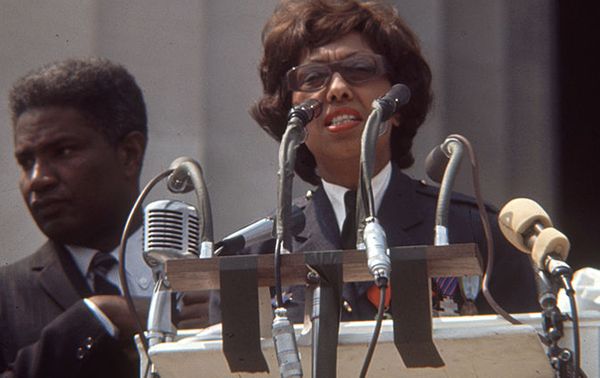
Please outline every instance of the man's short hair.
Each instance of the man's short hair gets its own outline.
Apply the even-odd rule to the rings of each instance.
[[[83,59],[71,59],[46,65],[27,74],[15,82],[9,94],[9,104],[14,128],[18,117],[29,109],[48,106],[70,107],[79,111],[85,116],[90,118],[111,143],[115,144],[132,131],[140,131],[147,137],[147,114],[142,92],[132,75],[122,66],[102,58],[85,58]]]

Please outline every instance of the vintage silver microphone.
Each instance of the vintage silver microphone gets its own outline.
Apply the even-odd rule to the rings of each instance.
[[[144,249],[143,256],[148,265],[152,268],[155,280],[155,285],[149,310],[147,327],[149,346],[172,340],[176,333],[172,317],[177,302],[176,297],[164,273],[164,265],[167,260],[189,258],[212,257],[213,251],[212,226],[212,218],[209,198],[199,163],[188,157],[181,157],[174,160],[170,166],[171,172],[167,179],[167,188],[174,193],[184,193],[195,190],[198,204],[201,208],[201,215],[198,214],[197,208],[184,202],[176,200],[161,200],[150,203],[144,209]]]
[[[176,296],[164,274],[164,265],[167,260],[187,258],[198,259],[200,238],[198,213],[195,207],[181,201],[173,200],[159,200],[148,204],[144,209],[143,242],[144,240],[143,256],[145,261],[152,269],[155,281],[155,285],[151,300],[148,316],[147,327],[147,339],[150,347],[159,343],[172,341],[176,334],[176,329],[172,317],[176,302]]]

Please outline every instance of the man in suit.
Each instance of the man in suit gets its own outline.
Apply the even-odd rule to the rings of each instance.
[[[381,127],[375,150],[374,174],[372,185],[377,216],[387,235],[389,246],[432,245],[437,190],[409,178],[400,170],[410,167],[414,161],[411,151],[413,138],[426,117],[431,100],[431,72],[421,53],[416,37],[392,7],[376,2],[314,0],[302,2],[283,1],[279,5],[263,30],[264,53],[259,68],[263,86],[263,95],[251,110],[252,115],[263,129],[279,141],[285,130],[287,113],[291,107],[312,98],[322,102],[322,113],[306,126],[306,142],[298,147],[295,171],[303,180],[318,186],[305,205],[306,229],[293,240],[292,251],[352,249],[357,245],[342,239],[347,217],[355,208],[344,204],[358,185],[361,135],[373,101],[384,94],[396,83],[404,83],[411,91],[411,101]],[[494,241],[497,250],[491,288],[496,300],[510,312],[536,311],[534,278],[527,258],[510,247],[502,238],[494,222]],[[456,194],[450,207],[449,224],[450,242],[477,242],[483,257],[487,258],[482,226],[473,200]],[[344,284],[343,295],[345,301],[342,320],[373,319],[376,311],[368,289],[373,283]],[[445,312],[452,303],[463,310],[463,304],[476,301],[471,297],[464,298],[456,283],[448,287],[434,284],[434,305]],[[304,294],[303,287],[293,287],[285,297],[288,314],[293,321],[302,321]],[[243,253],[273,251],[274,244],[252,246]],[[480,295],[476,300],[479,311],[486,312],[490,309]],[[211,321],[219,321],[218,311],[211,311]],[[494,210],[488,209],[494,219]]]
[[[139,179],[147,138],[147,117],[142,93],[134,79],[124,67],[104,59],[72,59],[48,65],[23,77],[14,84],[10,96],[16,159],[21,169],[19,186],[29,211],[41,231],[48,237],[48,241],[33,254],[0,270],[0,375],[22,377],[93,377],[98,376],[131,377],[139,374],[132,336],[137,330],[120,293],[115,257],[123,228],[139,190]],[[150,296],[152,288],[152,273],[143,262],[138,250],[129,253],[127,275],[132,294],[139,296]],[[136,217],[132,229],[137,230],[128,243],[133,248],[141,242],[141,217]]]

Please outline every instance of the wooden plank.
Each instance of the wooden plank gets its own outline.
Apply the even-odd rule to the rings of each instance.
[[[274,263],[272,254],[261,254],[259,255],[249,255],[218,257],[207,259],[189,259],[171,260],[166,262],[166,270],[167,278],[175,291],[209,290],[218,289],[220,280],[219,265],[221,259],[258,259],[258,286],[274,286]],[[410,259],[414,252],[425,249],[425,255],[428,262],[428,273],[430,277],[477,275],[482,275],[482,260],[475,243],[455,244],[447,246],[410,246],[390,248],[390,254],[398,254]],[[308,253],[328,254],[342,259],[344,266],[343,282],[351,282],[368,281],[372,279],[367,267],[366,254],[362,251],[351,250],[343,251],[329,251],[307,252]],[[305,263],[305,253],[294,253],[281,256],[281,274],[284,286],[303,284],[308,270]]]

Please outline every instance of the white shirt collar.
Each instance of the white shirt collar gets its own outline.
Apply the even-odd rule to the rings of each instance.
[[[322,180],[324,189],[332,205],[335,214],[339,229],[341,230],[346,215],[344,201],[344,195],[349,189],[342,186],[338,185]],[[391,162],[388,162],[382,170],[371,180],[376,211],[378,211],[383,199],[383,196],[390,182],[392,169],[391,166]]]
[[[153,279],[152,272],[143,259],[143,239],[142,227],[139,227],[129,238],[127,242],[126,253],[126,273],[130,291],[133,296],[151,296],[153,288]],[[66,249],[69,251],[79,270],[86,279],[91,288],[91,278],[89,274],[89,266],[97,250],[85,247],[70,245],[65,245]],[[116,266],[108,272],[107,279],[114,284],[121,288],[118,272],[118,267]],[[109,253],[118,261],[118,246]]]

